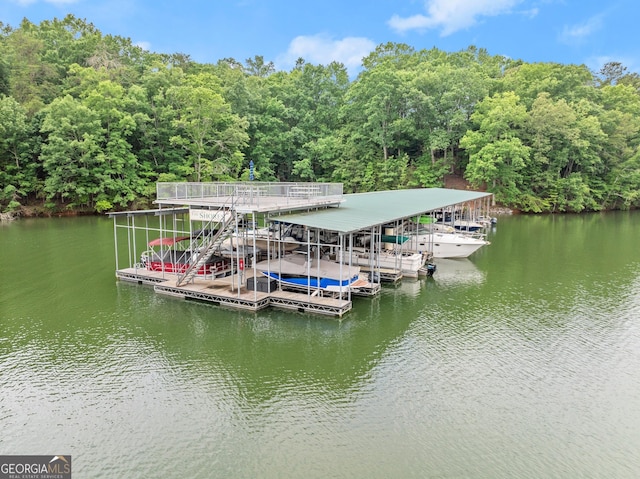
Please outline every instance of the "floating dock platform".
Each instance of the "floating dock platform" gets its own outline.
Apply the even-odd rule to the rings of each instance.
[[[249,270],[239,279],[237,274],[232,275],[221,278],[196,278],[190,283],[180,286],[176,285],[178,275],[154,271],[149,271],[143,268],[127,268],[116,271],[116,276],[119,280],[141,284],[151,285],[157,293],[179,298],[206,302],[215,305],[251,311],[258,311],[270,306],[284,309],[341,317],[352,308],[352,301],[327,294],[319,295],[314,288],[307,291],[294,291],[275,288],[271,291],[261,291],[257,289],[247,289],[246,280],[254,278],[253,271]],[[351,296],[374,296],[380,291],[380,284],[364,282],[357,285],[351,292]]]

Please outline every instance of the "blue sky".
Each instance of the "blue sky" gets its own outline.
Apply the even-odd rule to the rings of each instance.
[[[405,43],[417,49],[436,47],[449,52],[459,51],[471,45],[487,49],[491,55],[498,54],[528,62],[551,62],[583,64],[596,71],[607,61],[620,61],[631,71],[640,71],[640,45],[634,33],[640,18],[640,3],[635,0],[612,0],[608,2],[587,0],[253,0],[0,0],[0,21],[16,28],[24,17],[35,23],[63,17],[69,12],[92,23],[103,33],[123,36],[151,51],[168,53],[179,52],[189,54],[194,61],[212,63],[229,56],[241,62],[260,54],[268,61],[273,61],[278,69],[290,70],[299,56],[314,64],[326,64],[333,60],[343,62],[352,74],[357,73],[362,59],[379,44],[389,42]]]

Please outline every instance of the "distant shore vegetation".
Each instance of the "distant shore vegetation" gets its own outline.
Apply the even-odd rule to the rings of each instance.
[[[458,176],[472,188],[493,192],[498,203],[525,212],[574,212],[637,208],[640,202],[640,76],[616,61],[607,64],[597,73],[582,65],[525,62],[495,55],[475,46],[453,53],[437,49],[417,50],[406,44],[381,44],[363,60],[359,76],[351,80],[343,64],[313,65],[300,58],[291,71],[279,71],[260,55],[241,61],[229,57],[211,65],[194,62],[187,53],[157,53],[144,50],[126,38],[102,33],[88,21],[70,16],[34,24],[26,19],[16,27],[0,23],[0,211],[6,214],[38,214],[96,212],[148,207],[155,197],[156,181],[249,181],[249,163],[253,160],[255,181],[341,181],[346,192],[444,186],[445,177]]]

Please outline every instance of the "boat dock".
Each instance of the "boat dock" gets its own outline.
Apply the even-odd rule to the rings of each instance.
[[[472,208],[479,211],[489,209],[492,194],[437,188],[375,192],[345,195],[340,183],[295,183],[271,182],[202,183],[157,183],[157,209],[108,213],[113,220],[117,279],[134,283],[151,285],[157,293],[190,300],[203,301],[214,305],[256,312],[268,307],[340,317],[352,309],[352,298],[357,296],[372,297],[381,291],[381,282],[398,282],[404,277],[416,278],[433,274],[433,265],[403,263],[399,258],[389,265],[389,254],[401,256],[400,245],[386,241],[395,231],[402,232],[418,217],[445,208]],[[353,252],[362,246],[365,237],[372,264],[355,263]],[[293,261],[294,253],[304,260]],[[423,251],[427,259],[431,258],[429,251]]]

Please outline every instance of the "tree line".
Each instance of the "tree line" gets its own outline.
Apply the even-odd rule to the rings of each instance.
[[[70,15],[35,25],[26,19],[16,28],[0,23],[0,211],[18,211],[26,204],[39,204],[43,211],[59,209],[103,211],[147,206],[154,199],[156,181],[248,181],[250,160],[257,181],[342,181],[346,192],[442,186],[446,174],[462,175],[474,186],[494,193],[498,202],[528,212],[573,212],[636,208],[640,202],[640,77],[614,61],[596,73],[581,65],[524,62],[494,55],[473,46],[453,54],[437,49],[417,50],[405,44],[381,44],[363,60],[361,73],[351,81],[344,64],[314,65],[299,59],[292,71],[278,71],[260,55],[242,62],[229,58],[208,65],[195,62],[185,53],[163,54],[143,50],[126,38],[103,34],[90,23]]]

